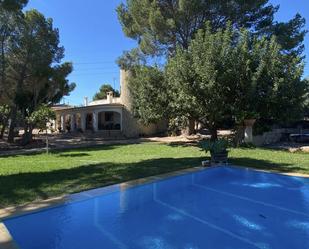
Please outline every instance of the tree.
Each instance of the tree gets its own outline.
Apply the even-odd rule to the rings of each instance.
[[[16,123],[16,113],[20,112],[24,121],[24,143],[30,142],[32,135],[32,125],[27,121],[33,112],[43,104],[52,104],[57,102],[65,95],[69,94],[70,91],[74,89],[75,84],[70,84],[66,78],[68,74],[72,72],[72,63],[59,64],[64,54],[64,48],[59,45],[59,31],[53,27],[52,19],[46,19],[42,14],[35,10],[32,10],[25,13],[22,18],[18,23],[19,27],[16,32],[16,38],[6,51],[9,66],[6,70],[7,79],[6,83],[11,90],[7,93],[12,101],[11,108],[11,121],[8,140],[13,141],[14,130]]]
[[[107,97],[107,93],[109,92],[113,92],[115,97],[120,97],[120,95],[119,91],[114,89],[110,84],[104,84],[100,87],[99,92],[98,92],[94,95],[93,100],[95,100],[106,99]]]
[[[9,11],[3,8],[0,8],[0,103],[4,104],[8,103],[11,99],[9,93],[11,89],[11,85],[8,81],[8,77],[7,72],[10,66],[9,61],[9,52],[11,47],[17,40],[18,32],[20,27],[20,23],[22,23],[22,19],[21,12],[17,11]]]
[[[3,9],[11,11],[18,11],[22,9],[28,2],[28,0],[0,0],[0,10],[1,8]]]
[[[160,121],[167,117],[167,113],[166,113],[168,104],[167,91],[167,85],[165,84],[164,73],[159,67],[150,67],[141,65],[136,67],[132,72],[134,76],[129,78],[129,82],[130,92],[132,96],[133,103],[133,110],[135,117],[139,118],[146,125]]]
[[[2,139],[6,128],[8,124],[9,116],[10,113],[10,109],[8,105],[0,105],[0,128],[1,126],[0,135],[0,139]]]
[[[31,114],[28,118],[27,116],[27,121],[30,126],[43,130],[47,128],[47,123],[52,120],[55,120],[55,113],[49,106],[45,105],[41,105],[41,106],[37,108],[37,110],[32,113]]]
[[[119,19],[125,34],[129,37],[137,40],[140,48],[144,53],[153,55],[165,53],[166,54],[174,54],[177,45],[182,48],[188,48],[190,41],[194,36],[197,31],[203,27],[206,21],[210,21],[213,30],[225,27],[228,21],[232,22],[233,27],[245,27],[257,31],[261,31],[272,25],[274,14],[278,8],[268,3],[268,0],[252,0],[248,1],[236,0],[221,0],[217,1],[205,0],[177,0],[173,1],[169,0],[164,0],[160,1],[154,0],[127,0],[125,4],[120,4],[117,9]]]
[[[217,125],[230,111],[230,106],[226,104],[229,95],[230,75],[228,69],[230,69],[232,60],[232,41],[233,33],[230,27],[225,31],[220,30],[213,34],[209,25],[205,32],[201,30],[196,34],[196,38],[190,44],[188,50],[178,49],[174,57],[169,60],[166,69],[166,79],[168,84],[169,94],[169,112],[175,117],[192,117],[202,123],[211,131],[212,139],[217,139]]]
[[[186,50],[178,49],[174,57],[169,60],[166,69],[166,81],[168,85],[169,97],[169,112],[177,117],[189,115],[195,118],[211,131],[212,139],[216,140],[218,124],[226,117],[234,117],[239,120],[260,116],[277,120],[295,119],[302,111],[305,98],[308,93],[308,89],[301,79],[303,65],[296,59],[287,64],[286,55],[282,54],[280,46],[274,37],[270,40],[265,37],[258,38],[250,34],[247,30],[235,31],[231,26],[213,33],[210,26],[206,25],[205,29],[199,31]],[[284,107],[285,113],[279,112]]]
[[[280,51],[286,54],[286,64],[294,64],[296,58],[300,64],[302,60],[303,42],[306,32],[304,29],[305,20],[298,14],[291,20],[287,22],[274,22],[274,15],[280,7],[271,5],[268,0],[252,0],[248,1],[238,0],[223,0],[215,1],[207,0],[203,1],[199,0],[127,0],[126,2],[119,5],[117,9],[119,19],[125,34],[138,42],[138,48],[125,52],[118,62],[121,67],[127,69],[135,70],[134,67],[144,63],[152,64],[153,61],[152,56],[163,56],[166,61],[175,56],[177,50],[187,50],[192,40],[196,35],[197,31],[204,28],[207,21],[210,23],[211,33],[226,28],[229,22],[233,30],[247,29],[252,35],[260,38],[263,37],[269,41],[275,34],[280,47]],[[189,114],[194,112],[183,112],[191,129],[194,119]],[[192,82],[189,84],[194,84],[195,78],[191,77]],[[184,120],[184,116],[176,118],[179,120]],[[189,129],[189,134],[194,130]],[[184,68],[185,72],[190,69]],[[180,103],[183,106],[186,102]],[[133,89],[132,92],[139,90]]]

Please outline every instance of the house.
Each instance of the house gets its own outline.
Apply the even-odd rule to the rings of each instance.
[[[59,105],[52,107],[56,114],[56,120],[53,122],[55,130],[62,133],[67,132],[73,134],[79,132],[87,134],[89,133],[96,133],[100,136],[105,137],[119,135],[130,138],[147,135],[153,135],[165,132],[167,128],[166,122],[162,122],[146,126],[141,124],[133,115],[132,110],[132,98],[128,86],[128,78],[130,73],[124,70],[120,70],[120,85],[121,93],[120,97],[114,97],[113,92],[109,92],[106,99],[89,102],[86,97],[84,106],[76,107],[64,105]]]

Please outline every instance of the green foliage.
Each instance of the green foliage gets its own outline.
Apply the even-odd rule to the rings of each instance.
[[[8,105],[0,105],[0,123],[1,125],[9,119],[10,109]]]
[[[256,31],[260,31],[272,25],[273,15],[278,9],[267,2],[268,0],[243,1],[237,0],[212,1],[210,0],[203,1],[197,0],[179,0],[175,1],[165,0],[160,1],[144,0],[127,0],[125,4],[120,4],[117,9],[119,19],[125,34],[129,37],[138,41],[140,50],[146,54],[156,55],[157,54],[173,54],[178,46],[186,49],[197,31],[203,27],[205,22],[209,21],[214,30],[226,27],[228,19],[234,27],[245,27]]]
[[[112,92],[114,93],[114,97],[120,97],[120,95],[119,91],[114,89],[110,84],[104,84],[100,87],[99,92],[98,92],[94,95],[93,100],[107,99],[105,98],[107,98],[107,94],[108,92]]]
[[[32,114],[36,111],[43,105],[49,105],[59,102],[63,96],[67,95],[75,88],[75,84],[68,81],[67,76],[72,72],[73,68],[71,63],[67,63],[59,64],[64,56],[64,48],[59,45],[59,33],[58,29],[54,28],[52,19],[46,18],[36,10],[27,11],[22,15],[2,10],[0,13],[0,26],[5,32],[0,34],[3,42],[0,44],[2,53],[0,63],[2,75],[0,88],[1,94],[1,102],[11,107],[11,122],[9,136],[9,140],[12,141],[12,133],[16,124],[16,114],[20,113],[25,125],[25,133],[32,133],[31,122],[26,121],[31,119]]]
[[[4,133],[6,128],[7,127],[10,115],[10,111],[11,111],[9,106],[7,105],[0,105],[0,138],[3,138]]]
[[[37,128],[41,130],[43,130],[47,128],[47,123],[51,121],[49,120],[55,120],[55,112],[49,107],[45,105],[41,105],[43,106],[37,107],[39,108],[35,111],[31,113],[31,114],[26,120],[28,124],[31,124],[31,126]]]
[[[0,8],[1,8],[11,11],[18,11],[22,9],[28,2],[28,0],[0,0]]]
[[[121,69],[128,70],[133,69],[135,66],[144,65],[146,64],[146,59],[142,52],[141,52],[139,48],[135,48],[129,51],[124,51],[122,56],[121,56],[117,59],[117,63]]]
[[[278,22],[274,24],[266,34],[276,36],[277,40],[281,47],[284,52],[295,56],[299,56],[303,53],[304,49],[304,45],[303,43],[307,30],[304,29],[305,25],[305,19],[301,15],[297,13],[294,18],[290,20],[287,22]]]
[[[144,77],[138,75],[142,84],[132,84],[132,92],[141,92],[135,95],[135,107],[138,117],[147,121],[161,117],[163,113],[167,113],[170,120],[174,120],[173,125],[182,121],[194,119],[202,123],[211,130],[212,135],[215,139],[217,126],[226,119],[235,119],[238,123],[247,118],[262,118],[286,121],[300,118],[303,114],[308,93],[307,82],[301,80],[303,69],[302,61],[303,42],[306,31],[304,27],[305,20],[298,14],[291,20],[287,22],[274,22],[274,15],[280,7],[271,5],[268,0],[249,1],[233,0],[216,1],[184,0],[171,1],[167,0],[158,1],[148,0],[128,0],[119,5],[117,9],[119,19],[125,34],[138,42],[138,48],[126,52],[118,61],[122,68],[134,70],[137,66],[152,62],[153,57],[146,61],[148,56],[166,56],[163,85],[158,88],[161,95],[165,95],[168,99],[168,105],[155,94],[147,95],[137,87],[148,87]],[[155,106],[150,108],[139,106],[156,102]],[[157,80],[151,79],[151,82],[160,81],[161,75]]]
[[[305,82],[301,80],[303,65],[299,63],[299,58],[291,57],[281,52],[281,48],[274,37],[270,40],[265,37],[259,38],[251,35],[248,31],[244,30],[237,32],[230,26],[223,30],[212,32],[211,26],[207,25],[205,29],[199,31],[190,44],[188,50],[178,49],[174,57],[169,60],[166,69],[166,81],[168,85],[170,114],[174,117],[192,117],[204,124],[211,131],[215,131],[212,135],[216,138],[216,130],[220,122],[225,118],[230,116],[239,121],[249,118],[258,118],[271,119],[279,121],[285,121],[297,119],[302,115],[304,102],[309,93]],[[278,110],[285,110],[284,113]]]
[[[168,100],[167,95],[167,91],[163,72],[157,67],[139,66],[134,67],[133,75],[129,81],[130,92],[132,96],[134,113],[142,122],[142,123],[147,124],[161,120],[167,115],[167,106]]]
[[[214,141],[208,140],[203,140],[199,142],[199,146],[203,151],[213,153],[221,153],[226,151],[229,145],[229,144],[228,140],[222,138]]]
[[[212,135],[216,138],[216,134],[217,125],[230,111],[231,106],[226,104],[229,100],[231,88],[231,81],[233,61],[232,55],[233,47],[233,33],[230,27],[224,31],[220,30],[213,34],[209,26],[205,31],[201,30],[196,34],[196,38],[190,44],[188,50],[184,50],[178,49],[174,57],[169,60],[166,69],[166,79],[168,84],[169,98],[170,102],[169,107],[170,113],[175,117],[192,117],[202,123],[208,128],[215,133]]]

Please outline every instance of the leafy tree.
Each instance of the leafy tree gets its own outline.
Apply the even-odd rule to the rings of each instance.
[[[129,82],[130,92],[132,96],[133,104],[134,115],[138,118],[145,124],[154,123],[163,119],[167,117],[167,112],[166,114],[168,104],[167,91],[167,85],[165,84],[164,73],[160,68],[156,67],[143,66],[139,66],[131,73],[135,73],[133,77],[130,77]]]
[[[31,114],[37,110],[42,104],[50,104],[58,102],[63,96],[69,94],[70,91],[74,89],[75,84],[70,84],[66,78],[68,74],[72,72],[72,66],[70,63],[58,64],[63,57],[64,48],[59,45],[59,33],[57,29],[53,28],[53,24],[52,19],[46,19],[42,14],[35,10],[32,10],[25,13],[21,21],[18,22],[19,27],[16,33],[16,37],[15,42],[11,43],[7,52],[8,64],[10,65],[6,72],[8,79],[6,83],[10,86],[9,97],[12,101],[11,110],[11,122],[8,140],[13,141],[13,133],[16,122],[16,116],[17,112],[21,112],[24,122],[25,128],[24,143],[28,143],[32,136],[32,127],[27,121]]]
[[[20,12],[7,11],[3,8],[0,8],[0,73],[0,103],[5,104],[11,100],[9,93],[11,89],[11,83],[7,80],[9,80],[7,73],[9,66],[10,68],[9,59],[9,52],[11,47],[17,40],[18,32],[20,27],[20,23],[22,23],[22,17]]]
[[[115,97],[120,97],[120,95],[119,91],[114,89],[110,84],[104,84],[100,87],[99,92],[98,92],[94,95],[93,100],[95,100],[106,99],[107,97],[107,93],[109,92],[113,92]]]
[[[296,64],[295,60],[302,61],[303,42],[306,32],[304,28],[305,19],[298,14],[291,20],[287,22],[274,22],[274,15],[280,7],[270,4],[268,0],[252,0],[247,1],[239,0],[223,0],[215,1],[207,0],[203,1],[199,0],[127,0],[126,2],[119,5],[117,9],[119,19],[125,34],[138,42],[138,47],[130,51],[126,51],[122,57],[118,60],[119,64],[122,68],[134,70],[135,65],[152,64],[153,60],[151,56],[165,56],[165,62],[175,55],[177,50],[188,49],[192,39],[196,36],[197,31],[205,28],[204,23],[209,21],[212,33],[227,27],[229,22],[233,30],[247,29],[252,35],[269,40],[275,35],[280,46],[280,51],[288,56],[285,57],[286,64]],[[191,128],[195,118],[191,114],[196,116],[195,111],[188,111],[186,107],[194,105],[183,106],[192,99],[186,101],[181,103],[183,116],[178,116],[176,120],[186,120]],[[192,80],[191,85],[196,81],[194,74],[189,80]],[[190,67],[184,66],[183,70],[188,71]],[[139,99],[143,96],[135,96]],[[249,44],[247,49],[251,49]],[[178,92],[174,90],[174,95]],[[135,89],[132,92],[139,90]]]
[[[6,128],[8,124],[9,116],[10,113],[10,109],[8,105],[0,105],[0,128],[1,126],[0,135],[0,139],[2,139]]]
[[[268,3],[268,0],[252,0],[248,1],[236,0],[223,0],[215,1],[207,0],[203,1],[199,0],[163,0],[159,1],[155,0],[127,0],[126,4],[122,3],[117,7],[118,16],[124,32],[127,36],[138,41],[140,49],[146,54],[149,54],[174,53],[177,45],[183,48],[188,48],[190,41],[194,36],[197,31],[203,27],[206,21],[210,21],[213,30],[225,27],[228,21],[232,22],[233,27],[245,27],[253,30],[260,31],[270,26],[273,21],[273,16],[278,8]]]
[[[28,2],[28,0],[0,0],[0,10],[1,8],[11,11],[18,11],[22,9]]]
[[[51,108],[46,105],[43,105],[39,107],[38,106],[37,110],[32,113],[31,114],[27,119],[28,124],[33,128],[37,128],[41,130],[43,130],[47,128],[47,123],[51,120],[55,120],[55,113]]]
[[[303,42],[306,34],[308,31],[304,29],[306,20],[300,14],[296,14],[295,17],[287,22],[276,22],[269,28],[263,33],[269,36],[275,35],[277,40],[281,47],[281,49],[284,53],[300,57],[304,50],[304,46]]]
[[[239,33],[230,26],[223,30],[213,33],[210,26],[206,25],[205,29],[198,32],[187,50],[178,49],[174,57],[169,60],[166,69],[166,80],[168,84],[169,98],[169,112],[176,117],[183,116],[191,116],[198,120],[211,131],[212,139],[216,140],[218,124],[226,117],[234,117],[241,121],[246,118],[260,117],[281,120],[296,118],[302,111],[304,101],[308,92],[306,86],[301,79],[303,67],[297,59],[287,64],[286,55],[281,53],[280,46],[274,37],[270,40],[265,37],[258,38],[250,35],[249,31],[243,30]],[[284,108],[285,112],[278,112]]]
[[[211,132],[213,140],[217,138],[217,125],[229,111],[229,105],[225,104],[228,101],[230,82],[229,76],[232,76],[228,73],[233,59],[231,58],[233,47],[232,43],[233,33],[230,27],[225,31],[220,30],[213,34],[209,26],[205,32],[201,29],[196,35],[196,37],[189,46],[188,50],[178,49],[174,57],[170,59],[166,67],[166,79],[168,84],[169,96],[170,101],[169,106],[170,113],[176,117],[192,117],[205,125]]]

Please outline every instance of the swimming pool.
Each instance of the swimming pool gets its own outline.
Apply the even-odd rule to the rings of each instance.
[[[95,197],[30,214],[8,219],[4,223],[18,245],[22,249],[170,249],[249,249],[253,248],[268,249],[309,249],[309,183],[308,179],[261,172],[233,167],[222,166],[153,182],[135,187],[122,189],[121,184],[116,191]]]

